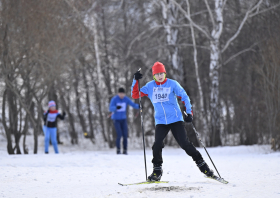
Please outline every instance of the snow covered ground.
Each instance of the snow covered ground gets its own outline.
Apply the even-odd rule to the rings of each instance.
[[[205,178],[199,171],[192,159],[185,154],[184,151],[178,148],[164,148],[163,152],[164,162],[163,166],[164,172],[162,179],[164,181],[171,181],[167,184],[154,184],[127,186],[121,186],[117,183],[131,183],[145,181],[145,174],[143,154],[143,150],[129,150],[129,155],[116,155],[114,149],[108,150],[100,150],[84,151],[80,148],[70,147],[66,145],[59,146],[60,154],[55,155],[52,146],[48,155],[43,153],[42,141],[41,139],[40,150],[37,155],[32,154],[24,155],[7,155],[5,142],[1,141],[0,148],[0,197],[10,197],[14,198],[25,197],[29,198],[54,197],[97,197],[125,197],[130,198],[139,197],[143,198],[160,197],[182,197],[186,198],[191,197],[235,197],[239,198],[246,197],[275,198],[280,197],[280,153],[271,153],[269,146],[248,146],[226,147],[209,148],[208,150],[222,177],[229,181],[227,185]],[[151,149],[147,149],[147,161],[148,175],[152,170],[152,163],[151,165],[152,154]],[[214,169],[203,148],[198,148],[212,169]]]

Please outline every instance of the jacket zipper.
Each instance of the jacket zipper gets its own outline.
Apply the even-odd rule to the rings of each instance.
[[[161,105],[164,111],[166,123],[167,126],[167,120],[165,110],[162,104],[162,103],[161,101]],[[161,88],[161,83],[160,86]]]
[[[176,111],[176,115],[178,118],[177,111],[174,107],[175,113]]]

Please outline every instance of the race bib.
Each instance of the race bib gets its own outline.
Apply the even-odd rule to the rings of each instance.
[[[118,112],[125,112],[126,110],[126,103],[124,102],[122,103],[117,103],[117,106],[121,106],[121,108],[116,110]]]
[[[55,122],[56,118],[58,114],[59,113],[48,113],[47,120],[47,122]]]
[[[152,97],[153,103],[164,102],[169,101],[169,96],[171,88],[172,87],[167,88],[163,87],[154,87],[153,90],[153,95]]]

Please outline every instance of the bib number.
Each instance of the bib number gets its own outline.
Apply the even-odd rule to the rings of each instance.
[[[153,103],[164,102],[169,101],[170,87],[169,88],[155,87],[153,89],[153,95],[152,100],[153,98]]]
[[[121,108],[116,110],[118,112],[125,112],[126,110],[126,103],[117,103],[117,106],[121,106]]]

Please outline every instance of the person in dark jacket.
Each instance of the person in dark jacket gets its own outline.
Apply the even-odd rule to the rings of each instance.
[[[127,154],[127,142],[128,132],[126,116],[127,105],[129,105],[136,109],[139,109],[139,104],[134,103],[125,95],[125,91],[124,88],[119,88],[118,93],[117,95],[112,98],[110,103],[109,110],[112,114],[111,119],[113,120],[117,135],[116,144],[117,150],[117,154],[121,154],[120,141],[122,137],[123,139],[123,154]]]
[[[62,115],[61,115],[56,108],[56,104],[54,101],[50,101],[48,104],[48,111],[45,112],[43,116],[44,121],[44,125],[43,129],[45,137],[45,153],[48,154],[49,152],[48,147],[49,149],[49,146],[50,138],[56,154],[58,154],[59,153],[58,148],[56,136],[57,130],[57,118],[59,118],[62,120],[64,120],[66,114],[64,111]]]

